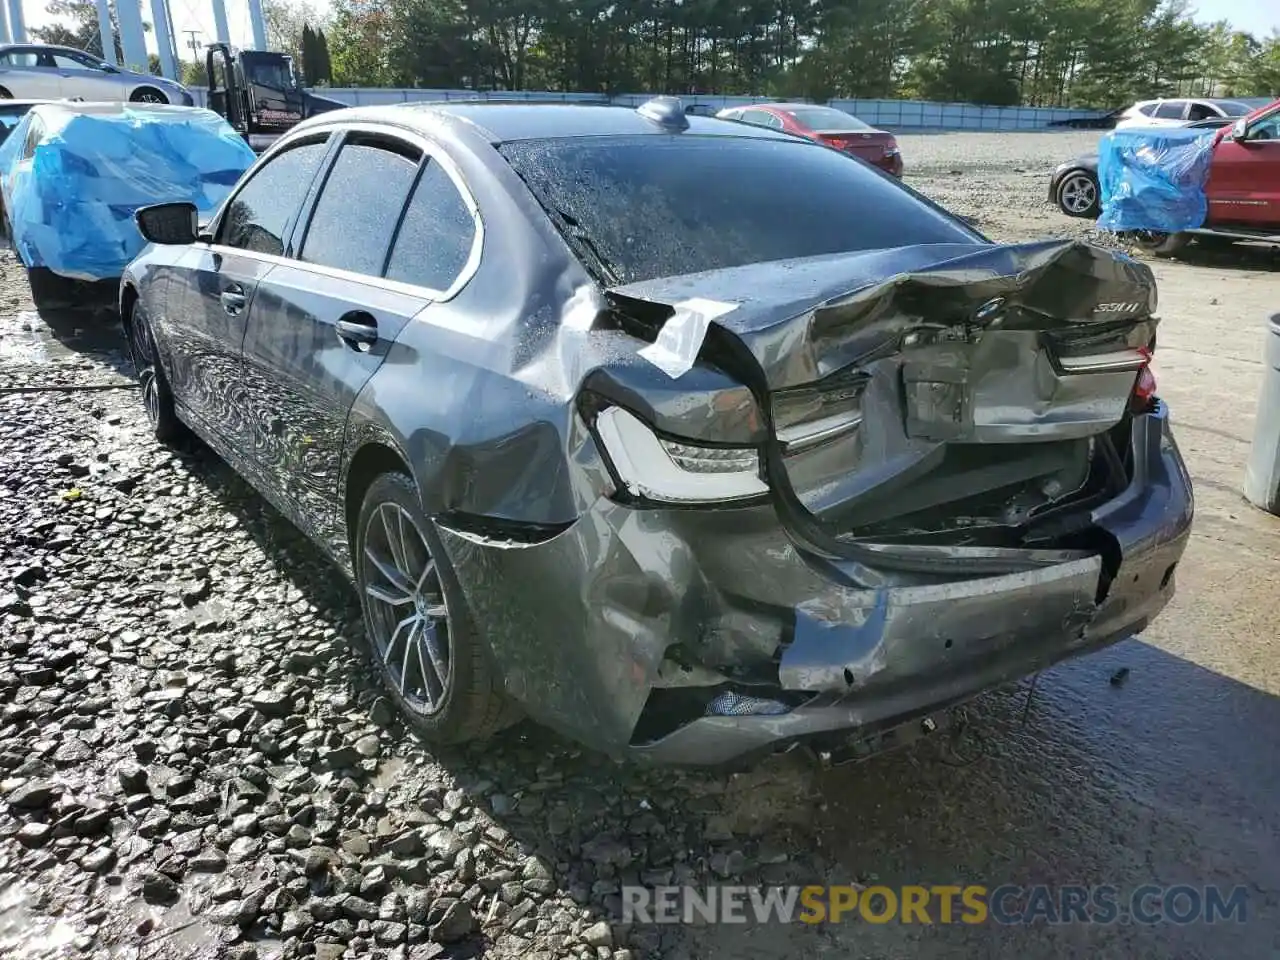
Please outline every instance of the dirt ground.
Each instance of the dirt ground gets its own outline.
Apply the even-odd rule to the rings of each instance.
[[[13,262],[0,261],[0,959],[34,960],[62,957],[355,957],[690,958],[1170,958],[1272,957],[1280,950],[1280,651],[1276,636],[1280,520],[1251,507],[1238,492],[1251,439],[1268,313],[1280,311],[1280,254],[1259,246],[1153,264],[1160,283],[1159,384],[1196,485],[1197,516],[1172,607],[1141,636],[1043,674],[1037,682],[986,695],[968,710],[977,735],[958,753],[936,739],[860,765],[822,771],[792,754],[740,775],[668,773],[617,767],[525,724],[483,748],[433,756],[389,718],[359,654],[358,607],[318,554],[210,453],[166,454],[147,437],[114,330],[92,321],[34,317]],[[1246,888],[1244,922],[984,925],[868,923],[623,928],[613,923],[623,882],[1099,885]],[[1083,134],[900,136],[911,184],[1004,241],[1090,233],[1044,202],[1048,170],[1095,141]]]

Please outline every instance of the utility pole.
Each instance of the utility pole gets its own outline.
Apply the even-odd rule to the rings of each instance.
[[[189,38],[187,43],[193,54],[193,59],[197,64],[200,62],[198,38],[201,32],[197,30],[187,30],[183,31]]]

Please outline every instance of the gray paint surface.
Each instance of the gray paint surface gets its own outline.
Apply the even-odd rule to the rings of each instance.
[[[375,445],[397,453],[410,469],[508,689],[540,720],[603,750],[669,761],[725,760],[769,741],[861,724],[895,723],[1141,628],[1166,603],[1191,520],[1190,489],[1162,409],[1135,417],[1130,444],[1134,482],[1098,508],[1092,523],[1117,551],[1104,559],[1095,550],[866,543],[850,535],[846,512],[870,492],[864,472],[843,470],[824,506],[795,484],[806,473],[770,439],[770,397],[858,364],[867,367],[871,470],[880,488],[913,483],[958,443],[1004,447],[1035,434],[1048,452],[1120,419],[1130,384],[1106,383],[1080,394],[1060,369],[1035,369],[1036,383],[1022,382],[1030,340],[1088,334],[1129,348],[1146,344],[1154,332],[1151,271],[1126,257],[1070,241],[999,247],[981,239],[730,270],[601,289],[491,144],[504,138],[538,136],[541,122],[574,134],[667,135],[631,112],[601,108],[542,108],[490,107],[372,109],[309,121],[275,147],[352,122],[424,143],[453,163],[474,199],[484,226],[484,251],[473,277],[451,295],[392,290],[294,260],[241,254],[220,247],[152,248],[131,267],[124,282],[146,299],[185,418],[348,572],[347,485],[352,464]],[[717,433],[711,410],[723,410],[735,440],[761,441],[776,500],[721,511],[638,509],[622,501],[592,432],[583,389],[650,417],[659,430],[696,437]],[[632,744],[633,732],[674,642],[723,682],[767,676],[806,702],[784,716],[695,720],[666,741]],[[733,299],[740,307],[712,326],[697,373],[673,392],[671,378],[637,355],[649,341],[616,313],[662,317],[687,296]],[[943,333],[913,352],[923,382],[972,380],[979,401],[941,435],[911,417],[894,379],[902,373],[901,337],[925,328]],[[335,335],[335,323],[355,307],[376,315],[386,335],[367,353],[354,352]],[[242,316],[228,318],[215,299],[231,277],[251,300]],[[741,126],[693,117],[689,135],[744,136]],[[1011,396],[1023,412],[1012,422],[997,413]]]

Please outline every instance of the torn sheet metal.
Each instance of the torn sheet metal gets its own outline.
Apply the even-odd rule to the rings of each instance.
[[[610,289],[609,296],[624,306],[628,300],[674,306],[692,299],[718,301],[737,300],[737,308],[714,318],[715,323],[740,339],[756,360],[770,390],[806,385],[896,342],[898,337],[924,324],[988,327],[1017,310],[1025,314],[1018,328],[1044,330],[1148,316],[1154,308],[1155,281],[1149,267],[1123,253],[1072,240],[1053,240],[1011,245],[930,244],[770,263],[636,283]],[[974,313],[994,298],[1005,298],[1005,311],[979,318]]]
[[[654,344],[639,350],[640,354],[675,380],[688,372],[696,361],[701,350],[708,330],[712,322],[734,310],[737,305],[700,298],[692,298],[673,304],[674,313],[664,324]]]
[[[771,392],[803,388],[923,329],[980,333],[1016,319],[1032,333],[1146,323],[1152,301],[1150,271],[1127,258],[1065,241],[1000,247],[980,241],[919,245],[756,265],[606,289],[590,274],[508,163],[494,163],[493,143],[476,123],[422,112],[423,132],[450,155],[482,214],[483,248],[474,276],[447,299],[430,299],[392,339],[366,354],[353,352],[317,322],[315,292],[252,278],[272,291],[260,338],[239,336],[216,304],[216,274],[191,270],[192,250],[152,248],[131,265],[158,332],[159,349],[185,399],[226,429],[225,450],[251,452],[280,509],[351,568],[346,538],[371,475],[407,466],[471,619],[507,689],[534,717],[614,754],[657,739],[638,733],[667,659],[732,678],[740,695],[776,698],[779,655],[794,633],[797,607],[826,598],[851,623],[874,615],[880,591],[991,577],[989,552],[951,543],[910,545],[915,554],[959,561],[947,569],[904,569],[864,543],[862,558],[834,557],[795,517],[802,509],[786,491],[787,471],[764,461],[771,495],[731,509],[720,503],[668,510],[628,501],[594,423],[602,408],[623,407],[676,445],[747,446],[778,458]],[[871,705],[781,716],[703,717],[711,696],[695,704],[690,736],[665,759],[702,759],[873,715]],[[644,355],[682,305],[691,316],[687,341],[672,328],[663,368]],[[1168,595],[1153,567],[1117,622]],[[1129,526],[1139,551],[1150,553],[1177,530],[1152,530],[1146,509]],[[1074,560],[1053,549],[1015,550],[1017,572]],[[994,604],[993,623],[1035,604],[1017,590]],[[987,630],[973,602],[935,607],[963,615],[956,629]],[[883,638],[893,639],[900,607],[886,595]],[[984,685],[991,674],[975,670],[954,683],[959,694]],[[351,306],[385,315],[389,308],[362,290]],[[1012,306],[1003,319],[978,309],[999,296]],[[939,692],[925,682],[897,695],[931,700]],[[890,403],[877,380],[867,390],[871,403]],[[281,375],[246,377],[252,363]],[[887,696],[874,709],[897,710],[899,701]],[[932,469],[933,450],[917,464]]]
[[[1193,516],[1181,460],[1167,433],[1167,411],[1136,418],[1131,449],[1141,476],[1100,522],[1126,552],[1107,596],[1099,602],[1100,556],[1063,557],[1054,567],[999,577],[888,581],[875,588],[858,588],[842,575],[850,565],[822,563],[804,555],[777,523],[772,506],[713,511],[637,511],[600,499],[579,522],[552,539],[536,544],[502,543],[441,526],[442,540],[462,583],[477,627],[489,640],[510,688],[539,721],[608,753],[665,763],[716,763],[783,740],[886,721],[957,699],[1139,630],[1167,604],[1174,591],[1167,573],[1183,552]],[[812,691],[818,698],[781,716],[701,717],[658,740],[633,744],[630,737],[652,688],[660,683],[664,653],[677,643],[708,670],[744,676],[759,667],[774,667],[781,689]]]

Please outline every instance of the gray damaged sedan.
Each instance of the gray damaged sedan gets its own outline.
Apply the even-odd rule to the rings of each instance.
[[[481,738],[524,713],[601,751],[666,763],[716,764],[798,745],[860,753],[939,725],[948,708],[994,686],[1141,631],[1169,601],[1192,519],[1192,491],[1149,366],[1157,322],[1153,274],[1126,255],[1071,241],[999,246],[892,178],[841,152],[767,129],[685,114],[677,100],[639,107],[453,103],[339,110],[300,124],[258,161],[208,225],[181,203],[143,209],[137,222],[152,244],[125,272],[120,304],[153,430],[164,441],[193,430],[326,551],[359,589],[374,661],[408,720],[436,742]]]

